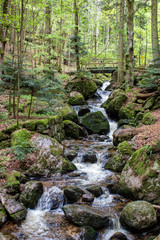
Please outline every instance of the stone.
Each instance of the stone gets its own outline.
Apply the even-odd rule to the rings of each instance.
[[[66,87],[65,85],[66,90],[70,92],[72,91],[76,91],[81,93],[84,97],[86,99],[93,97],[96,92],[98,87],[97,86],[94,81],[90,80],[92,79],[87,79],[85,78],[84,80],[78,79],[73,80],[67,83]]]
[[[128,203],[122,211],[121,214],[120,219],[121,223],[125,225],[125,226],[134,230],[141,231],[139,230],[145,231],[145,229],[152,227],[157,223],[157,219],[156,212],[152,205],[152,204],[149,203],[145,201],[133,201],[135,202]]]
[[[91,153],[91,151],[86,153],[85,153],[82,158],[82,160],[83,162],[96,163],[98,159],[97,158],[96,153],[92,151]]]
[[[149,98],[144,104],[143,107],[145,110],[150,109],[151,109],[154,104],[155,100],[155,97],[153,97]]]
[[[67,137],[71,137],[72,138],[77,139],[81,137],[84,137],[86,134],[85,130],[81,127],[75,123],[69,120],[64,120],[66,121],[63,121],[65,133]]]
[[[94,200],[94,196],[90,194],[83,194],[82,197],[82,201],[85,202],[93,202]]]
[[[9,174],[7,173],[5,174],[6,182],[7,193],[14,194],[19,193],[20,191],[20,182],[17,175],[13,172]]]
[[[30,145],[29,141],[32,136],[32,135],[28,130],[24,129],[19,129],[21,130],[18,130],[12,133],[11,136],[11,144],[12,148],[14,146],[23,145],[21,146],[28,148],[26,147],[30,147]]]
[[[24,185],[24,189],[21,194],[20,197],[20,202],[23,203],[26,208],[34,209],[37,204],[37,203],[43,192],[43,186],[41,182],[34,181],[30,181],[28,182]]]
[[[68,187],[64,189],[64,193],[67,198],[67,200],[69,203],[73,203],[78,201],[82,196],[84,193],[85,195],[85,191],[82,189],[78,187],[71,186],[69,187]]]
[[[137,133],[136,129],[132,128],[128,128],[124,129],[117,129],[113,134],[113,144],[116,146],[118,146],[118,144],[124,141],[130,141]]]
[[[128,240],[128,239],[125,234],[124,234],[120,232],[116,232],[116,233],[112,235],[112,237],[108,240]]]
[[[94,228],[90,226],[83,226],[85,227],[81,227],[79,230],[81,238],[81,239],[86,240],[96,240],[98,236],[98,232],[96,232]]]
[[[146,125],[150,125],[154,124],[157,120],[150,112],[146,113],[145,113],[142,120],[142,123]]]
[[[7,213],[5,209],[2,205],[1,203],[0,205],[0,227],[6,222],[8,218]]]
[[[72,92],[70,92],[68,99],[68,104],[73,105],[83,105],[84,103],[84,98],[82,94],[78,92],[74,91]]]
[[[63,175],[64,174],[77,170],[77,168],[73,163],[68,160],[64,158],[62,158],[62,166],[60,171]]]
[[[87,187],[86,190],[90,192],[96,197],[97,197],[101,196],[103,192],[101,187],[99,186],[90,186],[92,187]]]
[[[96,112],[89,113],[83,116],[82,119],[81,124],[86,128],[88,132],[92,134],[92,133],[103,134],[107,134],[109,131],[109,123],[107,119],[102,113],[103,112],[98,111]]]
[[[38,122],[34,120],[30,120],[23,123],[23,128],[25,128],[30,131],[34,131],[36,128],[36,122]]]
[[[70,161],[74,161],[73,160],[77,155],[78,153],[74,150],[65,150],[65,153],[64,154],[66,158]]]
[[[77,114],[73,108],[67,104],[63,105],[63,107],[58,109],[57,112],[57,114],[61,114],[64,121],[65,120],[70,120],[74,122],[78,123],[78,118]]]
[[[11,141],[8,140],[0,142],[0,150],[3,149],[11,147],[10,146],[10,142]]]
[[[65,214],[66,218],[75,224],[79,226],[90,226],[96,229],[99,228],[101,228],[109,226],[110,222],[110,221],[107,215],[106,215],[101,211],[93,209],[92,207],[79,205],[73,204],[69,204],[71,205],[66,205],[62,208]]]
[[[85,106],[83,107],[81,107],[78,112],[78,116],[83,116],[88,113],[90,113],[90,111],[89,107]]]
[[[8,135],[7,135],[2,132],[0,132],[0,142],[8,139],[9,138]]]

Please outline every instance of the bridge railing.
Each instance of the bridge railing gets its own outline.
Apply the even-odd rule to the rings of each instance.
[[[91,59],[88,61],[82,61],[81,64],[81,68],[84,69],[95,68],[99,68],[103,69],[107,67],[116,67],[118,66],[118,62],[117,59],[110,58],[107,58],[103,59]]]

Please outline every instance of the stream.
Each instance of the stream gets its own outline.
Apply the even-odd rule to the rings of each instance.
[[[77,170],[71,173],[62,176],[59,174],[55,174],[51,179],[39,179],[43,182],[44,188],[44,192],[38,203],[36,208],[33,210],[28,209],[27,219],[20,224],[10,223],[4,226],[0,232],[9,237],[5,239],[30,240],[77,240],[84,239],[79,237],[78,230],[79,228],[66,220],[61,207],[67,202],[64,197],[63,190],[66,186],[76,186],[84,188],[88,186],[98,185],[102,187],[104,193],[99,197],[95,197],[93,202],[91,205],[93,208],[103,210],[101,211],[106,212],[113,222],[109,229],[100,230],[100,234],[97,236],[97,240],[109,240],[112,235],[117,232],[120,232],[126,235],[128,240],[143,239],[130,233],[121,227],[119,220],[119,217],[122,207],[129,201],[121,196],[116,194],[111,194],[107,188],[107,183],[117,181],[119,179],[117,174],[104,169],[104,166],[109,156],[108,148],[112,146],[112,136],[117,127],[117,123],[109,118],[108,117],[104,109],[99,106],[108,98],[110,91],[105,91],[106,87],[110,84],[107,80],[99,90],[98,88],[95,98],[88,100],[87,104],[89,107],[91,112],[100,111],[109,119],[110,126],[110,131],[107,136],[105,135],[90,135],[86,138],[81,140],[64,140],[62,144],[66,150],[73,150],[77,152],[77,155],[72,162],[76,165]],[[97,159],[97,163],[86,163],[82,161],[83,155],[87,152],[95,152]],[[81,106],[74,106],[73,108],[78,112]],[[56,206],[53,207],[53,199],[55,200]],[[0,239],[4,240],[0,234]]]

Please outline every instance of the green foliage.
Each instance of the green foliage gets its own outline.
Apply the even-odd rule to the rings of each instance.
[[[77,71],[75,74],[75,78],[84,80],[87,79],[92,79],[93,76],[92,75],[90,71],[80,70],[81,71]]]
[[[148,154],[151,159],[152,153],[152,146],[150,146],[147,144],[144,149],[146,150],[147,156]]]
[[[33,147],[30,145],[30,141],[28,140],[23,141],[21,144],[20,144],[12,147],[12,149],[14,153],[15,154],[17,159],[19,160],[23,160],[26,156],[28,153],[33,153],[31,152],[35,151],[35,147]]]

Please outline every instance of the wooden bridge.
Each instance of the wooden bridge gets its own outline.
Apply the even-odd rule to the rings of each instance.
[[[93,58],[95,59],[90,59],[90,61],[84,63],[83,61],[81,64],[82,69],[90,70],[92,74],[93,73],[112,73],[118,69],[118,64],[117,59],[110,58],[102,59],[97,59]]]

